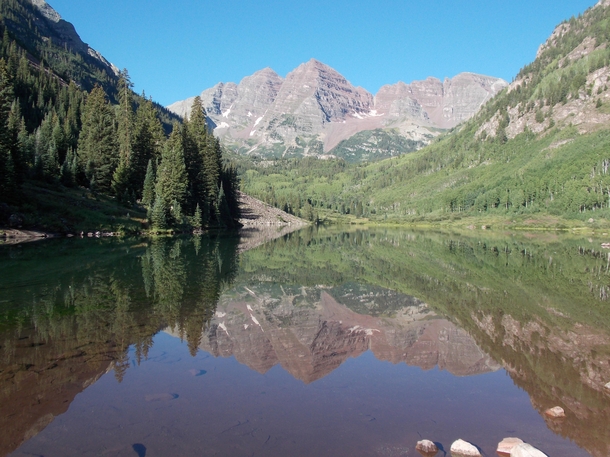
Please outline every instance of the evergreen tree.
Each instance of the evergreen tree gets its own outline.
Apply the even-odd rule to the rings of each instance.
[[[119,75],[118,89],[119,103],[117,110],[117,128],[118,150],[119,159],[117,168],[113,174],[112,189],[118,199],[124,203],[134,203],[128,201],[129,195],[133,193],[133,186],[137,184],[132,182],[132,178],[134,173],[132,159],[134,121],[132,95],[132,84],[129,78],[128,72],[125,68]],[[142,186],[137,185],[138,192]]]
[[[152,164],[151,158],[148,162],[142,193],[142,204],[150,208],[154,201],[155,195],[155,176]]]
[[[150,100],[146,100],[137,108],[135,121],[131,165],[131,172],[130,179],[132,187],[136,190],[136,198],[142,197],[143,202],[145,197],[142,193],[145,188],[145,181],[148,171],[148,164],[151,164],[161,156],[161,147],[164,141],[164,137],[162,127],[153,104]],[[152,204],[152,197],[148,205]]]
[[[4,59],[0,59],[0,201],[9,201],[15,198],[15,181],[13,161],[11,153],[12,147],[12,136],[8,126],[13,96],[13,90]]]
[[[158,195],[156,195],[154,203],[152,207],[151,214],[151,218],[150,216],[152,226],[157,229],[165,229],[167,226],[167,209],[165,205],[164,200]]]
[[[218,190],[218,196],[216,206],[215,208],[216,212],[216,218],[218,225],[223,226],[232,226],[232,221],[231,212],[224,191],[224,187],[221,183]]]
[[[216,151],[217,141],[213,135],[207,135],[204,147],[202,151],[202,161],[203,167],[200,173],[199,181],[205,192],[206,198],[204,202],[204,214],[208,214],[212,215],[218,204],[218,198],[220,171],[221,167],[217,157],[217,149]]]
[[[197,204],[194,215],[192,219],[192,224],[194,228],[198,230],[202,228],[203,224],[202,217],[202,213],[199,204]]]
[[[118,163],[117,144],[112,112],[101,87],[96,86],[89,95],[85,104],[83,114],[82,129],[78,144],[78,151],[80,162],[85,169],[87,179],[91,182],[95,176],[95,187],[102,192],[110,193],[111,189],[112,178]]]
[[[221,176],[221,180],[225,194],[225,197],[229,208],[231,223],[232,226],[238,221],[241,216],[239,201],[239,189],[240,183],[237,169],[234,165],[229,165],[222,170]],[[289,209],[287,203],[285,203],[286,209]]]
[[[163,202],[164,208],[169,209],[174,201],[178,202],[182,206],[186,200],[188,184],[188,177],[184,161],[184,155],[180,127],[176,124],[172,133],[165,146],[162,156],[161,163],[157,172],[157,179],[155,188],[156,198],[160,198]]]
[[[204,151],[206,147],[208,136],[206,118],[206,114],[199,96],[197,96],[193,102],[190,116],[184,127],[184,136],[183,141],[185,152],[185,162],[189,176],[190,194],[189,204],[187,209],[192,212],[197,204],[205,204],[208,194],[207,189],[202,172],[204,168]]]

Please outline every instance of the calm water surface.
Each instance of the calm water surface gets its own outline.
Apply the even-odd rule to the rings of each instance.
[[[506,436],[518,436],[552,456],[610,456],[610,397],[602,388],[610,379],[610,257],[599,240],[550,235],[457,235],[384,230],[350,231],[306,229],[244,252],[236,236],[153,240],[73,240],[0,247],[0,455],[23,456],[202,456],[321,456],[416,456],[415,443],[424,437],[440,444],[448,456],[451,443],[460,437],[479,446],[485,456],[495,455],[496,444]],[[568,416],[563,422],[544,419],[544,409],[560,405]]]

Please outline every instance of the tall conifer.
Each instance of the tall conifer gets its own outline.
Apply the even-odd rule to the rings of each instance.
[[[191,198],[187,209],[191,214],[197,204],[204,205],[207,199],[207,188],[203,178],[204,162],[203,158],[208,136],[206,120],[206,114],[200,97],[198,95],[193,102],[189,119],[185,124],[185,134],[184,139],[186,164],[191,191]]]
[[[90,93],[84,106],[82,128],[78,144],[78,151],[80,162],[85,170],[89,181],[95,177],[95,184],[97,189],[103,192],[110,192],[113,175],[118,163],[117,145],[112,111],[106,99],[105,93],[101,87],[97,86]]]
[[[12,147],[12,136],[9,127],[9,119],[14,95],[13,89],[4,59],[0,59],[0,64],[0,201],[11,201],[15,196],[15,181],[13,161],[11,153]]]
[[[150,208],[154,201],[155,193],[155,176],[152,164],[152,160],[149,160],[144,181],[142,193],[142,204]]]
[[[182,206],[187,199],[188,181],[188,177],[184,161],[184,154],[182,142],[182,136],[179,125],[175,124],[171,135],[164,148],[160,165],[157,174],[157,180],[155,189],[156,197],[161,199],[167,215],[167,210],[171,210],[173,201],[177,201]]]
[[[130,195],[134,194],[135,187],[139,191],[141,186],[134,186],[132,179],[134,173],[132,159],[133,137],[134,123],[132,93],[132,84],[129,78],[128,72],[125,68],[119,75],[118,89],[119,105],[117,111],[117,129],[118,151],[119,158],[117,168],[114,173],[113,177],[112,186],[114,192],[118,199],[126,203]]]

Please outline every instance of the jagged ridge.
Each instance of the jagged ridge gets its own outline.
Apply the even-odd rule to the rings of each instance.
[[[468,119],[487,101],[507,85],[504,80],[470,73],[463,73],[444,81],[432,78],[407,84],[400,82],[382,87],[375,97],[361,87],[355,87],[334,69],[312,58],[291,72],[283,79],[268,67],[245,78],[239,83],[221,83],[202,92],[201,97],[208,114],[215,124],[215,133],[221,137],[226,145],[242,153],[266,156],[302,156],[343,155],[337,145],[360,132],[381,129],[390,130],[418,148],[429,143],[441,130],[451,128]],[[168,109],[182,116],[188,116],[193,98],[171,104]],[[380,152],[388,153],[378,147],[364,153],[368,159],[377,158]],[[412,149],[406,148],[400,152],[407,152]]]

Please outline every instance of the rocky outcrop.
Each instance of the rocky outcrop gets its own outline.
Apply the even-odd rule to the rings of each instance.
[[[527,443],[519,444],[512,449],[510,455],[512,457],[548,457],[544,453]]]
[[[443,81],[433,78],[406,84],[402,82],[381,87],[376,97],[359,87],[355,87],[333,68],[313,59],[296,68],[283,79],[272,70],[267,68],[245,78],[237,85],[233,83],[221,83],[202,92],[201,97],[208,115],[216,125],[215,133],[222,138],[225,144],[245,154],[280,156],[334,155],[339,144],[360,132],[382,129],[390,129],[421,146],[426,144],[442,129],[451,128],[473,116],[485,102],[507,85],[503,80],[471,73],[464,73]],[[188,116],[193,98],[171,104],[168,109],[182,116]]]
[[[459,439],[452,443],[450,450],[453,457],[481,457],[479,450],[473,445],[461,439]]]
[[[431,456],[436,454],[439,450],[435,443],[429,440],[422,440],[417,442],[416,446],[416,450],[417,450],[421,453],[426,456]]]
[[[500,130],[509,140],[524,132],[542,134],[554,127],[558,128],[575,127],[579,134],[587,134],[606,128],[610,121],[610,113],[607,108],[610,103],[610,92],[607,87],[610,76],[610,67],[602,61],[596,62],[592,54],[605,52],[608,44],[605,40],[597,38],[593,29],[586,33],[587,27],[601,20],[606,13],[595,15],[598,9],[610,7],[609,0],[604,0],[599,2],[574,21],[567,21],[558,25],[547,40],[539,47],[534,65],[527,66],[538,70],[521,72],[508,88],[508,92],[527,90],[536,96],[517,103],[509,101],[507,112],[499,110],[489,119],[482,123],[477,131],[477,136],[495,137]],[[564,93],[560,99],[554,99],[549,96],[550,90],[539,81],[572,81],[582,79],[578,87],[568,87],[564,85],[561,89]],[[502,119],[508,120],[508,125],[503,129],[499,128]],[[557,61],[557,69],[551,70],[550,61]],[[564,49],[565,43],[572,43],[573,48]],[[584,73],[579,70],[583,67],[591,69]],[[549,68],[549,72],[540,70],[540,68]]]
[[[545,415],[553,419],[566,418],[564,409],[558,406],[552,408],[550,408],[545,411]]]
[[[514,448],[518,445],[524,443],[521,439],[514,437],[505,438],[498,444],[496,452],[502,456],[509,456],[513,448]]]
[[[240,203],[241,217],[239,221],[242,226],[239,231],[240,237],[240,243],[238,248],[238,252],[243,252],[254,248],[260,245],[295,231],[309,224],[308,222],[278,209],[243,193],[239,192],[239,199]]]
[[[51,38],[55,44],[67,48],[84,56],[89,56],[95,59],[101,64],[109,69],[109,71],[118,76],[119,71],[118,68],[108,61],[97,51],[82,41],[72,24],[62,19],[60,15],[44,0],[29,0],[38,10],[41,14],[36,21],[36,25],[40,33],[47,39]]]

